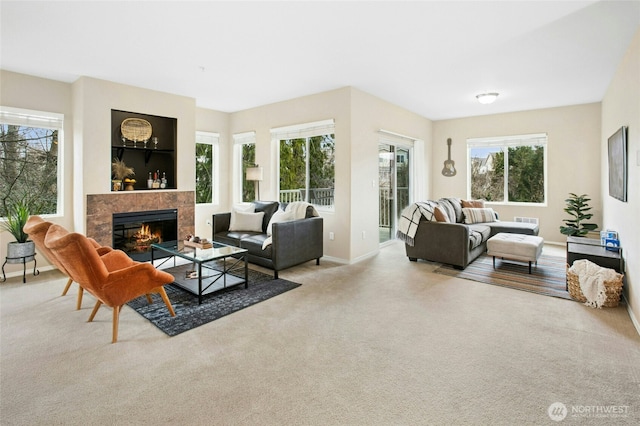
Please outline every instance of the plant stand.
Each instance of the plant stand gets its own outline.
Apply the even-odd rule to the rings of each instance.
[[[4,262],[2,266],[2,278],[0,282],[6,282],[6,277],[5,273],[4,268],[7,263],[11,264],[15,264],[22,263],[23,265],[23,283],[26,283],[26,263],[31,261],[35,262],[34,263],[33,275],[35,276],[39,275],[39,271],[36,269],[37,263],[35,257],[35,253],[27,256],[13,257],[7,257]]]

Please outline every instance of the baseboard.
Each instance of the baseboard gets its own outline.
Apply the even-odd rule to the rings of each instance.
[[[340,258],[330,256],[322,255],[324,256],[320,258],[321,265],[324,260],[340,264],[347,265],[350,263],[347,260]]]
[[[14,278],[18,277],[22,278],[23,274],[23,271],[16,270],[8,273],[6,273],[6,279]],[[36,269],[39,273],[46,272],[52,270],[56,270],[58,269],[51,265],[49,265],[42,267],[37,267],[36,265]],[[27,267],[26,271],[26,275],[27,283],[30,276],[33,277],[33,265],[31,268]]]
[[[373,257],[378,255],[380,251],[379,249],[374,251],[358,257],[354,259],[350,262],[350,264],[354,264]]]
[[[640,335],[640,321],[636,318],[634,313],[631,308],[625,295],[623,294],[627,308],[627,311],[634,326],[638,334]]]
[[[562,247],[566,246],[566,242],[562,242],[548,241],[544,241],[544,244],[547,244],[557,246],[562,246]]]
[[[379,250],[375,250],[377,251],[370,252],[366,254],[356,258],[350,261],[342,258],[338,258],[330,256],[326,256],[326,255],[321,258],[321,262],[324,260],[330,261],[336,263],[345,265],[349,265],[357,263],[375,256],[379,254]]]

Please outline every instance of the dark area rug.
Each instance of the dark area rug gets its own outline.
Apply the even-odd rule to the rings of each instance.
[[[174,336],[205,324],[253,305],[298,287],[302,285],[282,279],[273,280],[273,276],[249,269],[249,285],[246,290],[243,284],[232,287],[204,296],[200,306],[197,295],[188,292],[172,284],[165,286],[165,290],[176,313],[176,317],[171,317],[166,306],[158,294],[153,294],[153,303],[149,304],[144,295],[128,303],[128,305],[168,335]]]
[[[494,271],[492,256],[483,254],[463,270],[458,270],[448,265],[443,265],[436,269],[436,273],[442,274],[489,284],[502,286],[560,298],[571,299],[566,289],[566,259],[562,257],[542,255],[538,261],[537,266],[532,264],[532,273],[528,274],[528,263],[496,258],[496,267]]]

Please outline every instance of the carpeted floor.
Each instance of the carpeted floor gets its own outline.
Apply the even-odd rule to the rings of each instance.
[[[509,260],[496,259],[496,267],[493,269],[493,257],[483,254],[463,270],[456,269],[449,265],[442,265],[433,272],[450,276],[527,291],[539,294],[569,299],[571,298],[566,290],[566,261],[564,257],[546,255],[542,255],[538,261],[537,266],[532,264],[532,273],[528,274],[528,263]]]
[[[102,307],[93,322],[86,323],[95,301],[88,294],[81,310],[75,310],[76,284],[66,297],[60,295],[67,279],[48,270],[22,284],[21,275],[0,283],[0,425],[44,425],[258,425],[262,426],[301,425],[353,426],[422,425],[640,425],[640,338],[625,307],[594,309],[577,302],[433,273],[438,264],[409,261],[400,241],[381,249],[379,254],[349,265],[322,259],[320,266],[313,261],[282,271],[280,277],[303,284],[298,288],[171,338],[126,305],[121,311],[118,343],[111,344],[111,310]],[[548,409],[564,404],[569,415],[562,423],[551,421]],[[595,410],[619,410],[615,417]]]
[[[249,269],[249,286],[245,289],[244,284],[238,285],[204,296],[200,305],[197,296],[174,285],[166,285],[165,289],[177,316],[171,317],[166,306],[157,294],[152,295],[154,302],[150,305],[144,295],[128,303],[135,311],[144,317],[169,336],[174,336],[228,315],[298,287],[302,285],[282,279],[275,279],[270,275]],[[187,269],[192,265],[183,265],[182,268]]]

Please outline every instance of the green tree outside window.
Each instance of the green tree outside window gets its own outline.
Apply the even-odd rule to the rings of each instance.
[[[0,217],[7,217],[7,207],[20,201],[28,203],[29,211],[33,214],[53,214],[57,213],[58,190],[57,185],[58,152],[58,142],[59,130],[53,129],[4,124],[0,124]]]

